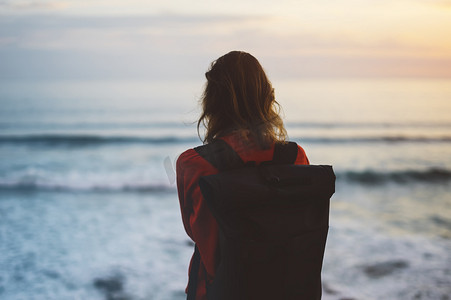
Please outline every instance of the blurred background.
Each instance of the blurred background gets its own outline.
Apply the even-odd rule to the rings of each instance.
[[[248,51],[259,59],[274,86],[277,99],[283,108],[285,122],[290,138],[303,146],[312,164],[332,164],[337,175],[337,193],[332,197],[330,227],[323,269],[324,299],[451,299],[451,76],[451,2],[447,0],[323,0],[241,1],[194,0],[154,1],[78,0],[0,0],[0,299],[138,299],[175,300],[184,299],[188,265],[193,249],[181,222],[173,170],[174,162],[183,151],[201,144],[194,123],[199,114],[198,102],[204,85],[204,73],[213,60],[232,50]]]

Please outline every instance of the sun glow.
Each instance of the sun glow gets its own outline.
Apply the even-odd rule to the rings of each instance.
[[[156,56],[163,55],[215,57],[231,49],[241,49],[255,53],[286,74],[291,72],[294,76],[309,76],[308,72],[294,74],[293,70],[310,69],[296,67],[310,65],[315,76],[360,76],[451,77],[451,5],[449,1],[398,0],[394,1],[349,0],[335,1],[328,0],[314,1],[259,1],[259,6],[253,1],[226,1],[213,0],[183,1],[108,1],[100,0],[50,1],[30,1],[1,1],[0,8],[0,55],[7,57],[14,56],[19,62],[18,51],[83,51],[83,56],[99,53],[119,53],[123,56],[146,59],[146,55]],[[342,69],[331,71],[321,65]],[[118,58],[114,58],[111,64],[115,64]],[[162,62],[165,57],[155,58]]]

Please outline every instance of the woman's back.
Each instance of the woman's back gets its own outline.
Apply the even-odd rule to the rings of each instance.
[[[279,106],[275,99],[272,86],[258,60],[248,53],[236,51],[232,51],[213,62],[210,68],[206,73],[207,83],[202,98],[202,113],[198,121],[198,129],[203,124],[206,130],[203,141],[208,144],[220,139],[224,140],[238,155],[244,163],[252,161],[257,164],[273,159],[274,147],[275,143],[284,143],[286,138],[286,131],[279,113]],[[177,184],[183,222],[186,232],[196,244],[200,254],[196,296],[195,299],[206,299],[206,286],[212,283],[215,277],[220,258],[218,249],[219,241],[218,225],[205,201],[198,183],[200,177],[217,174],[219,170],[201,156],[193,149],[189,149],[180,155],[177,161]],[[299,145],[295,164],[309,164],[308,160],[303,149]],[[193,268],[193,260],[189,268]]]

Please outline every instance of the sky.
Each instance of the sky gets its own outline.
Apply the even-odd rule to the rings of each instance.
[[[111,0],[0,0],[0,80],[21,79],[29,80],[44,79],[134,79],[138,78],[171,79],[193,78],[203,74],[213,60],[232,50],[244,50],[256,56],[268,72],[279,78],[335,78],[390,77],[451,78],[451,0],[229,0],[150,0],[146,1],[134,0],[123,1]]]

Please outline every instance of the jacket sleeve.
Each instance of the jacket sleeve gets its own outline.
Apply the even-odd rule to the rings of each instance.
[[[205,202],[198,183],[199,177],[218,173],[217,170],[201,157],[192,148],[181,154],[177,161],[176,167],[177,177],[177,186],[182,218],[185,230],[192,240],[196,243],[199,250],[202,262],[208,275],[213,278],[217,261],[216,252],[216,248],[218,244],[218,228],[215,220]]]
[[[192,232],[189,223],[189,217],[192,212],[192,208],[186,205],[185,184],[185,170],[183,166],[185,158],[183,153],[177,160],[176,167],[176,179],[178,195],[181,213],[182,221],[186,232],[192,240]]]
[[[295,163],[297,165],[309,165],[310,163],[308,158],[304,150],[301,146],[298,145],[298,152]]]

